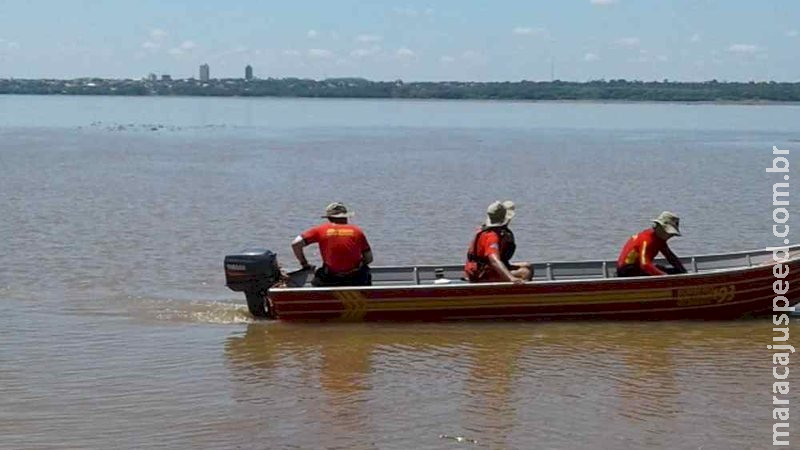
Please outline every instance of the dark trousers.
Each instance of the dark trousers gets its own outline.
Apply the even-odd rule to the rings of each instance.
[[[642,270],[639,266],[633,265],[628,265],[617,269],[617,277],[629,277],[648,276],[652,275]],[[657,268],[670,275],[680,274],[685,272],[673,267],[668,267],[661,265],[656,265]]]
[[[371,272],[368,266],[365,265],[354,271],[344,274],[333,274],[324,266],[319,269],[315,272],[315,276],[312,281],[312,285],[318,287],[353,286],[370,286],[372,283]]]

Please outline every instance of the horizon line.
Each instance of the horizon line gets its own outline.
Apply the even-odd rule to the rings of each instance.
[[[335,80],[355,80],[373,83],[401,83],[405,84],[422,83],[466,83],[481,84],[504,83],[566,83],[585,84],[601,82],[651,83],[666,84],[702,84],[706,83],[729,84],[773,83],[778,84],[800,84],[800,79],[793,81],[782,81],[765,79],[757,80],[753,79],[745,81],[741,80],[710,79],[700,80],[672,80],[665,78],[660,80],[654,79],[601,78],[581,81],[560,79],[548,80],[536,80],[530,79],[482,81],[474,80],[418,80],[388,79],[382,80],[370,79],[358,76],[347,76],[320,78],[311,78],[294,76],[272,77],[254,77],[250,80],[243,77],[227,77],[211,78],[204,80],[195,77],[173,78],[168,74],[161,74],[161,76],[170,76],[167,80],[160,78],[150,79],[146,76],[135,78],[123,78],[92,76],[86,76],[70,78],[44,78],[0,77],[0,81],[77,81],[88,80],[121,81],[165,82],[174,81],[229,81],[233,80],[248,81],[297,80],[321,82]]]

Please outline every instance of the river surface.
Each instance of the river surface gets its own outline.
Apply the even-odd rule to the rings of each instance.
[[[253,245],[272,248],[286,265],[293,265],[289,243],[298,233],[315,224],[327,203],[340,200],[351,206],[369,238],[378,265],[461,262],[472,233],[492,200],[514,199],[518,207],[514,224],[519,258],[533,261],[614,258],[625,239],[666,208],[680,214],[684,236],[674,240],[673,249],[682,255],[754,249],[781,243],[772,238],[772,178],[766,172],[773,145],[792,150],[792,165],[800,152],[800,106],[408,101],[0,96],[0,448],[36,448],[559,449],[763,449],[772,444],[770,322],[670,323],[288,324],[251,321],[241,296],[224,288],[222,257]],[[798,321],[792,320],[792,344],[800,346]],[[800,409],[790,421],[800,443]],[[792,406],[800,405],[799,386],[790,395]],[[800,384],[800,365],[789,380]]]

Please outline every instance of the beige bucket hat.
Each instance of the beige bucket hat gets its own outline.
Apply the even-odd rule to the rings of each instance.
[[[682,236],[679,228],[680,222],[680,218],[673,213],[668,211],[663,211],[657,218],[653,220],[654,224],[660,225],[668,234],[676,236]]]
[[[489,205],[487,209],[487,218],[485,224],[486,227],[499,227],[507,225],[515,215],[515,205],[510,199],[502,202],[496,201]]]
[[[349,211],[347,207],[343,203],[339,202],[333,202],[326,207],[325,215],[321,216],[323,218],[348,218],[353,216],[353,213]]]

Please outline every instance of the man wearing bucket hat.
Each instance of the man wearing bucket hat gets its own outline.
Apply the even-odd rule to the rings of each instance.
[[[686,273],[685,267],[667,245],[667,241],[674,236],[681,236],[679,226],[680,220],[678,216],[668,211],[664,211],[654,220],[652,227],[645,230],[631,237],[622,249],[617,262],[617,276],[624,277],[659,275]],[[666,267],[654,264],[653,260],[660,252],[673,267]]]
[[[335,202],[328,205],[322,218],[327,218],[328,222],[310,229],[297,236],[292,243],[293,252],[303,269],[312,269],[303,252],[304,247],[314,243],[319,245],[323,266],[316,271],[312,284],[316,286],[356,286],[371,285],[371,273],[368,265],[373,261],[372,253],[366,237],[360,227],[348,223],[348,218],[353,217],[351,213],[343,203]]]
[[[518,263],[512,264],[510,261],[515,251],[516,247],[514,236],[508,226],[515,213],[515,204],[508,200],[503,202],[497,201],[492,203],[487,210],[487,219],[476,234],[468,250],[465,268],[465,275],[470,282],[501,282],[508,281],[521,284],[532,279],[533,273],[532,266],[528,263]]]

